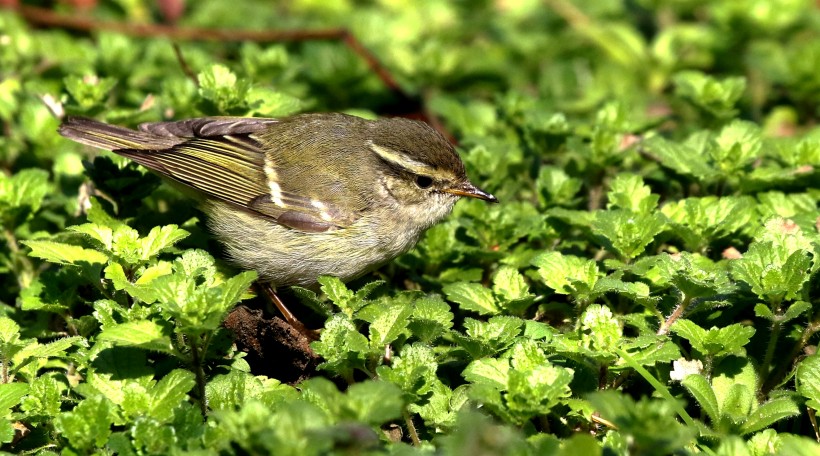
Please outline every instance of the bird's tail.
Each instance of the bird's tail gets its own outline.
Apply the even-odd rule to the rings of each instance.
[[[116,152],[122,150],[161,150],[168,149],[180,143],[179,138],[158,135],[151,133],[108,124],[91,119],[80,117],[69,117],[63,122],[58,131],[61,135],[82,144]]]

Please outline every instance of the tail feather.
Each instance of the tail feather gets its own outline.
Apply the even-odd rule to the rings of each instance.
[[[107,124],[91,119],[79,117],[70,117],[63,122],[58,131],[61,135],[82,144],[116,152],[120,150],[162,150],[171,148],[184,141],[178,138],[157,135],[149,132],[133,130],[123,127]]]

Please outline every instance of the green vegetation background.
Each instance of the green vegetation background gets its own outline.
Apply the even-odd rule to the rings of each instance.
[[[282,116],[304,111],[344,111],[372,117],[407,107],[350,48],[334,40],[285,43],[179,41],[182,65],[167,38],[132,38],[116,31],[84,33],[30,26],[15,10],[0,10],[0,219],[4,236],[0,246],[0,441],[5,452],[28,454],[556,454],[817,454],[820,388],[818,264],[820,176],[820,10],[812,0],[456,1],[199,1],[187,3],[175,26],[251,30],[310,30],[345,27],[381,60],[413,100],[454,135],[472,179],[499,197],[501,205],[462,201],[448,220],[430,230],[417,248],[372,276],[348,286],[326,277],[320,293],[296,289],[295,294],[326,328],[312,348],[324,359],[318,375],[293,386],[256,375],[220,324],[255,278],[223,264],[189,201],[145,171],[111,154],[89,150],[60,138],[55,131],[64,114],[85,115],[120,124],[218,114]],[[162,22],[174,1],[104,0],[83,15],[98,21]],[[73,12],[68,2],[53,7],[60,14]]]

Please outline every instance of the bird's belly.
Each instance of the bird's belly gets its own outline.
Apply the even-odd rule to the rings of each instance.
[[[230,206],[219,204],[209,207],[209,227],[225,246],[229,258],[240,267],[257,271],[261,280],[270,282],[277,286],[297,285],[308,286],[315,284],[320,275],[333,275],[345,281],[358,277],[406,251],[414,245],[421,233],[403,234],[387,231],[380,226],[369,223],[365,217],[349,228],[323,233],[307,233],[284,227],[253,214],[238,210]]]

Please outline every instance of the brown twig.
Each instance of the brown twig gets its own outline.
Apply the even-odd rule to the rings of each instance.
[[[178,43],[174,42],[172,45],[173,50],[183,72],[195,85],[197,87],[199,87],[199,81],[196,75],[190,67],[187,62],[183,55]]]
[[[57,27],[87,32],[100,31],[110,31],[136,37],[149,38],[163,37],[183,41],[224,41],[236,42],[240,41],[267,42],[335,41],[341,41],[364,60],[370,68],[390,90],[405,98],[410,98],[402,89],[384,65],[346,28],[338,28],[311,30],[248,30],[181,27],[163,24],[117,22],[113,21],[99,21],[91,18],[60,14],[45,8],[20,5],[14,8],[29,23],[41,26]]]

